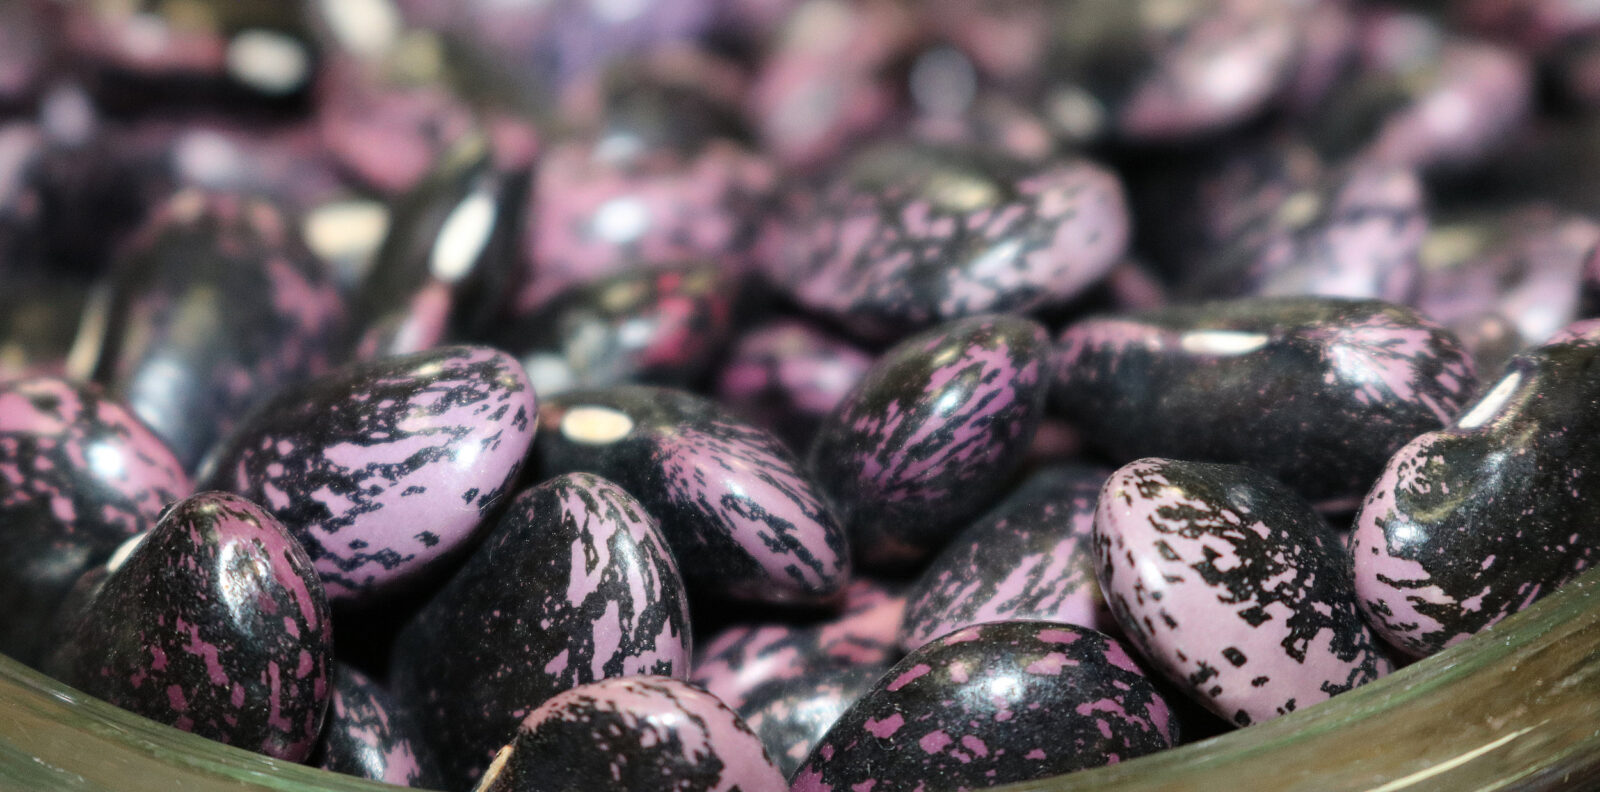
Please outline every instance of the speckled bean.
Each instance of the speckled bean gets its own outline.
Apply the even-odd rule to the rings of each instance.
[[[482,347],[457,346],[349,365],[319,379],[282,391],[251,414],[209,463],[205,487],[233,491],[266,505],[308,549],[334,602],[355,604],[411,586],[451,562],[478,534],[485,516],[507,497],[534,434],[537,400],[519,363],[505,353]]]
[[[1452,335],[1406,308],[1377,302],[1306,298],[1262,298],[1174,307],[1124,318],[1091,318],[1070,326],[1061,336],[1053,405],[1088,441],[1121,463],[1145,455],[1245,464],[1275,476],[1317,503],[1355,502],[1391,454],[1413,436],[1451,421],[1477,385],[1473,364]]]
[[[255,504],[225,493],[202,493],[176,504],[108,577],[85,608],[67,643],[55,648],[44,667],[56,677],[117,706],[204,737],[290,761],[305,759],[314,748],[331,692],[332,643],[329,604],[308,556],[277,521]]]
[[[1358,513],[1353,543],[1356,587],[1363,610],[1376,630],[1389,642],[1411,654],[1430,654],[1488,628],[1525,607],[1591,565],[1600,553],[1600,498],[1590,466],[1600,453],[1600,426],[1595,419],[1596,384],[1592,373],[1600,350],[1600,322],[1590,320],[1569,326],[1545,344],[1513,358],[1502,377],[1448,426],[1416,437],[1391,458]]]
[[[0,651],[32,664],[47,647],[48,623],[78,576],[93,566],[104,562],[123,541],[154,526],[163,507],[190,493],[190,481],[178,459],[154,433],[100,387],[51,378],[15,380],[0,387]]]
[[[1113,634],[1117,629],[1096,582],[1092,541],[1093,519],[1099,490],[1111,471],[1092,467],[1060,466],[1035,472],[1015,492],[956,537],[929,565],[908,594],[908,603],[900,638],[900,646],[909,652],[937,637],[967,626],[993,621],[1034,620],[1068,623]]]
[[[688,671],[691,637],[684,586],[655,522],[639,502],[612,482],[587,473],[559,476],[519,495],[496,527],[453,578],[405,628],[394,645],[392,678],[401,704],[418,721],[448,782],[457,787],[476,780],[522,718],[560,692],[607,677],[643,674],[684,675]]]
[[[1245,467],[1148,458],[1131,463],[1109,477],[1101,493],[1094,528],[1099,583],[1124,633],[1157,670],[1206,708],[1239,727],[1264,721],[1329,698],[1386,674],[1392,666],[1359,612],[1347,557],[1332,530],[1302,498],[1269,477]]]
[[[1113,173],[1084,159],[1032,164],[970,150],[888,143],[861,152],[821,186],[803,185],[788,192],[783,212],[771,231],[764,273],[801,305],[846,326],[857,335],[877,341],[895,340],[936,323],[987,312],[1027,311],[1072,298],[1104,276],[1126,251],[1130,223],[1121,184]]]
[[[995,499],[1027,449],[1039,424],[1052,369],[1046,332],[1038,323],[1012,316],[980,316],[948,323],[907,339],[886,352],[822,425],[807,458],[818,483],[825,488],[848,529],[858,560],[864,564],[899,566],[927,557]]]
[[[543,790],[610,789],[622,792],[652,792],[666,788],[679,792],[784,792],[787,784],[755,734],[733,711],[710,695],[679,680],[657,677],[634,677],[606,680],[570,690],[548,701],[525,719],[514,741],[501,753],[477,792],[539,792]]]
[[[793,792],[826,792],[859,789],[893,792],[932,788],[973,789],[1038,778],[1130,759],[1174,745],[1179,735],[1168,706],[1126,651],[1114,640],[1091,630],[1046,621],[981,624],[946,635],[907,656],[836,722],[793,778]]]
[[[740,419],[709,401],[682,391],[638,386],[570,392],[549,400],[540,414],[541,431],[534,454],[542,476],[584,470],[613,479],[633,493],[662,521],[662,529],[690,585],[712,594],[759,602],[819,601],[837,592],[848,580],[852,564],[843,531],[794,456],[775,436]]]

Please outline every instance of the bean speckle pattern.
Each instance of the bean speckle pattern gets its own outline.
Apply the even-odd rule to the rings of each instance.
[[[429,756],[420,738],[410,724],[400,718],[397,703],[384,687],[351,666],[336,664],[332,699],[315,757],[321,769],[402,786],[431,788],[435,786],[430,769]]]
[[[692,636],[683,584],[654,519],[636,499],[611,482],[586,473],[560,476],[521,494],[461,570],[400,633],[392,656],[393,687],[410,714],[417,719],[450,785],[475,781],[524,716],[562,691],[607,677],[646,674],[685,676],[688,671]]]
[[[1072,324],[1062,333],[1052,405],[1091,444],[1120,464],[1146,455],[1247,465],[1276,477],[1316,503],[1343,502],[1353,505],[1376,476],[1387,457],[1412,437],[1452,420],[1478,384],[1473,363],[1454,336],[1407,308],[1374,301],[1321,298],[1257,298],[1172,307],[1128,317],[1094,317]]]
[[[689,583],[708,592],[737,599],[770,602],[822,601],[842,589],[853,568],[843,530],[798,462],[778,438],[701,397],[671,389],[627,386],[609,389],[576,391],[551,399],[540,413],[541,428],[534,455],[544,476],[582,470],[611,478],[635,494],[657,518]]]
[[[1129,234],[1127,208],[1120,183],[1113,173],[1086,161],[1071,161],[1030,168],[1018,162],[953,150],[892,144],[862,152],[820,190],[808,186],[791,192],[766,273],[805,307],[842,323],[861,336],[889,341],[939,322],[988,312],[1025,311],[1071,298],[1104,276],[1125,251]]]
[[[993,501],[1029,446],[1041,419],[1052,368],[1046,329],[1033,321],[1011,316],[983,316],[954,321],[909,338],[887,351],[822,425],[808,455],[810,470],[831,499],[851,536],[857,559],[867,565],[902,566],[925,558]]]
[[[900,656],[895,641],[906,605],[904,596],[885,586],[868,580],[857,580],[841,593],[838,614],[807,625],[773,622],[734,625],[706,638],[699,646],[690,679],[741,712],[753,691],[773,681],[802,679],[823,669],[861,667],[884,669]]]
[[[331,693],[332,642],[329,603],[307,555],[278,522],[258,506],[228,493],[201,493],[173,506],[88,602],[67,643],[57,647],[45,665],[52,674],[97,697],[178,729],[293,762],[305,759],[313,749]]]
[[[1449,426],[1417,437],[1393,456],[1362,506],[1353,537],[1355,581],[1363,610],[1385,640],[1411,654],[1428,654],[1466,639],[1527,606],[1594,563],[1600,551],[1600,491],[1593,482],[1592,466],[1600,455],[1600,428],[1593,405],[1600,396],[1592,371],[1600,358],[1600,322],[1589,320],[1571,325],[1545,344],[1514,357],[1503,376]]]
[[[1123,631],[1155,668],[1208,709],[1239,727],[1261,722],[1329,698],[1386,674],[1392,666],[1359,614],[1347,556],[1331,530],[1303,499],[1264,474],[1239,466],[1144,458],[1117,470],[1104,485],[1094,521],[1099,582]]]
[[[487,348],[458,346],[352,364],[317,380],[281,392],[247,418],[213,462],[204,487],[232,491],[263,504],[291,530],[312,556],[333,600],[354,605],[414,582],[447,562],[476,537],[483,520],[509,493],[534,434],[537,400],[519,363],[505,353]]]
[[[840,717],[876,684],[889,666],[867,665],[819,669],[798,677],[774,679],[755,687],[737,711],[761,740],[785,776],[791,776],[802,764],[816,744]]]
[[[1009,497],[960,534],[932,561],[910,593],[899,644],[909,652],[933,639],[958,629],[991,621],[1036,620],[1068,623],[1114,634],[1117,629],[1096,580],[1093,541],[1093,519],[1100,488],[1111,472],[1101,468],[1060,466],[1035,472]]]
[[[570,690],[545,703],[528,716],[478,792],[535,792],[539,790],[611,789],[623,792],[783,792],[788,786],[755,734],[735,713],[709,694],[679,680],[649,676],[606,680]]]
[[[1358,162],[1325,176],[1317,185],[1294,192],[1241,222],[1232,236],[1185,277],[1189,295],[1214,298],[1253,296],[1318,296],[1375,299],[1404,303],[1412,297],[1418,280],[1419,254],[1429,226],[1424,188],[1414,171],[1382,162]]]
[[[716,391],[719,402],[786,440],[794,449],[806,449],[820,424],[870,369],[874,358],[867,352],[808,323],[791,319],[780,320],[747,330],[729,354],[718,376]]]
[[[1114,640],[1092,630],[1050,622],[1022,621],[978,625],[943,636],[907,656],[835,723],[793,778],[792,792],[840,792],[857,789],[891,792],[936,788],[974,789],[1039,778],[1130,759],[1174,745],[1178,735],[1169,707],[1125,650]]]
[[[189,494],[192,485],[179,460],[151,430],[99,386],[76,384],[56,378],[31,378],[0,385],[0,651],[31,664],[46,648],[49,620],[80,574],[106,560],[123,541],[153,527],[163,507]]]
[[[166,440],[186,466],[192,469],[248,408],[277,389],[323,372],[329,367],[334,344],[344,320],[344,303],[320,261],[304,245],[286,213],[268,202],[193,190],[181,192],[163,205],[130,243],[128,255],[116,266],[93,374]]]

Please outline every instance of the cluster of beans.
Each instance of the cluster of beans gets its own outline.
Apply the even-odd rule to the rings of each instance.
[[[877,792],[981,788],[1118,762],[1311,706],[1490,628],[1583,571],[1600,549],[1600,340],[1600,161],[1600,7],[1578,0],[542,0],[194,0],[179,2],[0,0],[0,652],[135,713],[253,752],[392,782],[445,789]]]

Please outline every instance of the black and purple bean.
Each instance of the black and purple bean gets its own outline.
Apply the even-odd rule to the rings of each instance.
[[[1051,622],[1021,621],[977,625],[943,636],[908,655],[834,724],[793,778],[793,792],[841,792],[858,789],[887,792],[934,788],[975,789],[1034,779],[1127,760],[1175,745],[1179,736],[1170,708],[1137,664],[1115,640],[1093,630]]]
[[[335,343],[344,318],[344,303],[322,263],[309,252],[286,213],[267,201],[188,188],[162,204],[137,233],[112,272],[103,322],[88,325],[83,340],[98,352],[90,372],[162,436],[191,470],[232,429],[240,415],[276,390],[327,371],[333,359]]]
[[[31,378],[0,384],[0,651],[26,663],[35,663],[47,648],[49,622],[79,575],[107,560],[123,541],[154,527],[163,507],[191,493],[190,481],[177,457],[148,427],[98,386],[51,378]]]
[[[868,371],[874,359],[867,352],[808,323],[794,319],[782,319],[746,330],[732,349],[717,378],[716,391],[719,402],[787,440],[793,448],[806,449],[820,424]]]
[[[1600,390],[1593,373],[1600,358],[1600,323],[1590,319],[1567,327],[1546,343],[1512,358],[1501,378],[1449,425],[1419,436],[1394,453],[1358,513],[1352,547],[1356,589],[1366,618],[1386,641],[1412,655],[1430,654],[1481,632],[1554,590],[1600,559],[1600,491],[1594,483],[1594,467],[1600,459],[1600,424],[1593,409]]]
[[[1227,236],[1182,276],[1184,292],[1195,299],[1258,296],[1318,296],[1377,299],[1400,303],[1409,301],[1417,285],[1419,253],[1428,229],[1427,195],[1421,180],[1412,169],[1380,160],[1357,160],[1327,171],[1307,187],[1295,186],[1307,176],[1291,173],[1267,175],[1291,180],[1251,186],[1267,191],[1259,205],[1231,206],[1227,195],[1203,198],[1209,207],[1215,201],[1224,205],[1204,210]],[[1294,190],[1281,198],[1274,193],[1284,189]],[[1281,156],[1299,155],[1293,147]],[[1291,159],[1282,165],[1297,167]]]
[[[1292,712],[1376,679],[1392,669],[1375,636],[1361,618],[1347,556],[1332,529],[1302,498],[1270,477],[1246,467],[1148,458],[1125,465],[1106,481],[1096,510],[1094,532],[1099,582],[1122,630],[1150,664],[1191,697],[1232,724],[1246,726]]]
[[[605,680],[576,688],[548,700],[523,721],[513,740],[497,757],[477,792],[542,792],[546,790],[608,789],[623,792],[653,792],[667,788],[676,792],[785,792],[787,784],[755,733],[731,709],[711,695],[677,679],[643,676]]]
[[[976,316],[939,326],[907,339],[885,352],[819,429],[808,456],[811,472],[830,497],[850,535],[857,559],[863,565],[902,566],[924,559],[993,502],[1028,449],[1040,421],[1053,367],[1048,337],[1043,326],[1018,316]]]
[[[847,584],[852,560],[843,530],[796,459],[776,436],[741,419],[711,401],[680,390],[625,385],[611,389],[568,392],[549,400],[539,414],[541,429],[534,451],[535,465],[543,477],[581,470],[611,478],[637,496],[657,519],[689,584],[714,595],[759,602],[813,602],[826,599]]]
[[[494,331],[500,346],[520,358],[537,392],[548,398],[569,390],[601,388],[626,384],[647,384],[683,388],[697,386],[733,336],[736,282],[712,263],[632,269],[573,287],[553,298],[547,306],[505,324]]]
[[[1258,298],[1178,306],[1132,316],[1089,318],[1067,328],[1062,334],[1052,406],[1081,432],[1086,442],[1121,464],[1146,455],[1248,465],[1276,477],[1319,504],[1354,505],[1392,453],[1413,436],[1451,421],[1476,389],[1474,365],[1454,336],[1407,308],[1378,302],[1312,298]]]
[[[124,555],[81,611],[67,641],[54,648],[44,665],[48,672],[96,697],[179,729],[270,756],[295,761],[307,758],[314,748],[332,690],[332,630],[329,603],[310,559],[280,523],[263,509],[235,495],[210,492],[184,499],[165,513],[156,527]]]
[[[455,143],[432,172],[414,189],[395,201],[388,232],[351,300],[352,322],[346,345],[352,358],[362,360],[429,350],[467,331],[480,331],[498,316],[521,269],[521,218],[526,211],[531,175],[526,165],[500,166],[483,135],[472,134]]]
[[[569,288],[638,267],[673,267],[688,261],[710,261],[732,274],[748,267],[761,210],[778,177],[768,161],[732,140],[714,140],[698,151],[637,152],[637,156],[618,159],[602,140],[573,140],[554,145],[542,155],[527,219],[530,227],[522,284],[514,298],[514,311],[525,314],[548,305],[552,299]]]
[[[588,473],[561,475],[519,495],[465,565],[400,633],[393,650],[391,676],[400,705],[420,726],[448,783],[459,786],[476,780],[525,716],[560,692],[604,678],[645,674],[682,677],[688,673],[691,644],[688,605],[682,580],[655,521],[640,502],[611,482]]]
[[[751,690],[736,711],[762,741],[781,772],[786,776],[792,776],[835,722],[861,698],[874,687],[890,666],[885,664],[821,668],[796,677],[773,679]]]
[[[430,754],[413,725],[401,716],[396,702],[386,688],[352,667],[339,663],[333,669],[333,690],[327,717],[314,756],[317,766],[326,770],[397,785],[424,788],[434,787]]]
[[[1121,185],[1114,173],[1086,160],[1069,160],[1036,165],[994,154],[952,148],[891,144],[861,152],[819,188],[808,184],[790,190],[773,228],[764,273],[799,304],[872,341],[892,341],[940,322],[988,312],[1024,312],[1070,299],[1103,277],[1126,251],[1130,221]]]
[[[851,583],[840,595],[838,613],[808,625],[772,621],[734,625],[702,640],[689,679],[742,713],[752,692],[770,683],[802,680],[829,668],[860,668],[885,669],[901,655],[896,645],[906,603],[905,597],[884,585],[863,578]]]
[[[508,498],[535,430],[537,399],[518,361],[503,352],[483,347],[454,346],[348,365],[321,378],[282,391],[249,415],[209,463],[204,487],[236,492],[266,506],[306,546],[334,602],[356,604],[413,585],[452,562],[479,534],[485,517]]]
[[[1096,581],[1093,541],[1093,522],[1097,498],[1110,470],[1083,466],[1058,466],[1034,472],[1016,491],[960,534],[927,566],[909,593],[899,644],[909,652],[936,638],[962,628],[991,621],[1035,620],[1068,623],[1115,635],[1117,628]]]
[[[1561,210],[1549,204],[1530,204],[1470,215],[1432,229],[1423,248],[1423,264],[1418,294],[1412,304],[1424,315],[1445,327],[1471,329],[1487,315],[1500,315],[1511,322],[1517,338],[1527,345],[1539,345],[1582,315],[1583,307],[1583,272],[1600,266],[1600,224],[1582,215]]]

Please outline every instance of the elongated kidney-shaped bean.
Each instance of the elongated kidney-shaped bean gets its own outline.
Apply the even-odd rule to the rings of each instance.
[[[1094,521],[1099,580],[1119,624],[1132,642],[1160,672],[1210,710],[1239,726],[1263,721],[1328,698],[1387,673],[1391,666],[1359,614],[1349,567],[1333,532],[1305,501],[1271,478],[1245,467],[1150,458],[1121,467],[1104,485]]]
[[[1045,328],[1032,321],[1012,316],[982,316],[951,322],[908,339],[888,350],[824,423],[811,448],[808,462],[819,484],[827,490],[851,536],[858,559],[867,564],[896,565],[923,559],[993,501],[1026,451],[1040,420],[1051,367]]]
[[[1363,610],[1384,639],[1412,654],[1428,654],[1480,632],[1535,601],[1592,564],[1600,552],[1600,488],[1593,468],[1600,459],[1600,421],[1594,406],[1600,394],[1600,324],[1592,320],[1572,325],[1542,346],[1512,358],[1503,377],[1448,427],[1416,437],[1392,457],[1361,508],[1353,540],[1356,585]]]
[[[759,602],[819,601],[835,593],[847,582],[852,565],[843,533],[815,486],[780,440],[701,397],[670,389],[628,386],[571,392],[550,400],[540,414],[541,434],[534,453],[543,476],[583,470],[613,479],[638,497],[661,521],[663,531],[690,584],[710,593]]]
[[[586,473],[559,476],[521,494],[466,564],[401,633],[394,648],[392,677],[403,706],[419,721],[447,780],[455,786],[475,780],[529,712],[562,691],[607,677],[642,674],[686,675],[692,638],[683,584],[654,519],[637,500],[610,481]]]
[[[67,642],[55,649],[45,667],[58,678],[118,706],[195,734],[278,758],[299,761],[309,755],[317,739],[331,691],[332,640],[329,604],[309,558],[281,525],[258,506],[228,493],[202,493],[177,503],[109,575],[83,608]]]
[[[1089,441],[1121,463],[1147,455],[1248,465],[1276,477],[1315,502],[1358,498],[1391,454],[1413,436],[1451,420],[1477,384],[1472,363],[1453,336],[1405,308],[1378,302],[1312,298],[1259,298],[1167,308],[1126,318],[1088,318],[1062,333],[1053,404]]]

